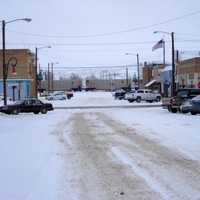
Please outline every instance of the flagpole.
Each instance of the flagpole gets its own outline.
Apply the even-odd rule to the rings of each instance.
[[[165,41],[163,39],[163,64],[164,68],[166,64],[165,61]]]

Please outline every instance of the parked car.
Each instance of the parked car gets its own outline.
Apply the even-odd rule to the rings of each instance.
[[[4,100],[4,96],[2,95],[0,95],[0,101],[3,101]],[[13,99],[11,97],[7,97],[7,100],[10,101]]]
[[[74,95],[73,96],[73,91],[69,90],[70,91],[66,91],[66,93],[67,99],[71,99]]]
[[[37,114],[41,112],[42,114],[46,114],[48,111],[52,111],[53,109],[53,108],[52,104],[47,103],[43,103],[43,102],[37,99],[25,99],[27,100],[22,100],[17,102],[14,104],[9,105],[5,106],[1,106],[0,108],[0,112],[8,114],[17,114],[21,112],[26,112],[24,113],[33,112],[35,114]]]
[[[129,102],[133,102],[135,101],[139,103],[140,102],[143,100],[143,101],[152,102],[154,101],[159,102],[161,99],[161,95],[158,93],[148,89],[140,89],[136,91],[131,93],[127,94],[127,97]]]
[[[134,101],[133,97],[134,95],[135,92],[136,94],[136,90],[132,90],[128,92],[125,94],[125,100],[129,101],[130,103]]]
[[[46,99],[50,101],[51,100],[66,100],[67,97],[66,96],[64,91],[56,91],[52,93],[50,93],[47,97],[46,95]]]
[[[181,105],[180,108],[180,112],[183,113],[187,113],[191,112],[192,108],[192,106],[191,99],[187,99],[189,100],[185,100]]]
[[[200,95],[200,89],[190,88],[186,88],[182,89],[179,89],[174,97],[163,98],[162,104],[163,108],[167,108],[169,112],[171,112],[175,113],[179,111],[181,112],[183,110],[181,110],[184,106],[185,103],[198,95]]]
[[[121,100],[125,98],[126,91],[122,89],[120,90],[115,91],[114,95],[113,95],[115,99],[117,99]]]
[[[191,105],[192,105],[190,113],[193,115],[200,114],[200,95],[199,95],[195,97],[191,100]]]

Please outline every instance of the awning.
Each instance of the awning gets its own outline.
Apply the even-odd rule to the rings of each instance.
[[[149,87],[150,86],[156,82],[158,81],[155,80],[153,80],[151,81],[145,85],[145,87]]]

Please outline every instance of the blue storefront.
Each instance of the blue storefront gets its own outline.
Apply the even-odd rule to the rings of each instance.
[[[172,71],[172,67],[170,66],[166,66],[168,67],[165,67],[163,71],[162,71],[160,75],[161,79],[162,87],[162,92],[165,97],[168,97],[171,92],[171,86],[170,88],[171,84]]]
[[[30,97],[30,89],[31,81],[27,79],[8,79],[6,80],[7,90],[7,96],[13,100],[19,100],[25,98]],[[3,81],[4,80],[0,79],[0,95],[3,95]]]

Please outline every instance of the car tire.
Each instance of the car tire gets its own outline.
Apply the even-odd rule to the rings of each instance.
[[[168,104],[167,109],[169,112],[173,112],[171,110],[171,106],[169,105]]]
[[[46,114],[47,112],[48,111],[44,108],[42,108],[41,111],[42,114]]]
[[[156,97],[156,102],[160,102],[161,101],[161,97],[157,96],[159,97]]]
[[[178,112],[177,108],[171,108],[171,112],[173,113],[177,113]]]
[[[129,103],[133,103],[135,101],[130,99],[128,101]]]
[[[19,114],[19,110],[18,109],[14,109],[12,112],[12,114],[17,115]]]
[[[39,111],[35,111],[32,113],[36,114],[39,114]]]
[[[141,97],[137,97],[136,100],[137,103],[140,103],[141,101]]]
[[[191,111],[191,115],[196,115],[197,113],[193,111]]]

